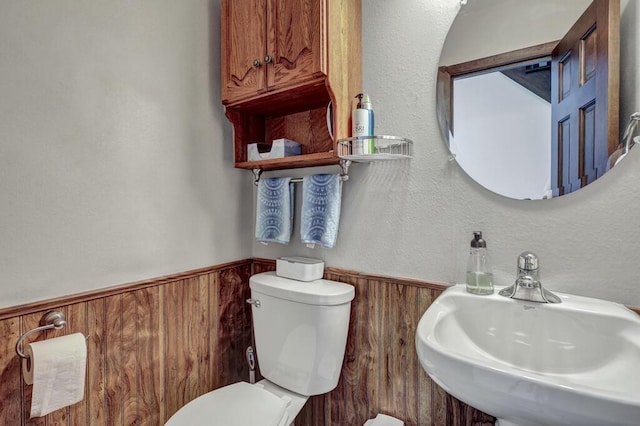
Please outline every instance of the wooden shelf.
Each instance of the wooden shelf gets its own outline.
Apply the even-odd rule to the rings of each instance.
[[[340,158],[336,156],[334,152],[326,152],[322,153],[314,153],[282,158],[256,161],[235,162],[235,168],[252,169],[260,169],[265,171],[282,169],[286,169],[335,165],[340,163]]]
[[[229,108],[226,112],[227,116],[234,127],[235,143],[235,167],[240,168],[272,170],[284,168],[289,168],[317,166],[331,164],[337,164],[339,160],[335,151],[335,145],[328,132],[326,120],[326,107],[288,115],[271,117],[259,115],[252,115]],[[247,145],[251,143],[266,143],[281,138],[286,138],[302,144],[302,155],[293,157],[255,161],[248,161]]]

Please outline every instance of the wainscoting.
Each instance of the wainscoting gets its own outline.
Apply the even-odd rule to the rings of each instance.
[[[248,281],[251,271],[251,259],[239,262],[117,288],[93,295],[81,295],[65,300],[25,307],[13,317],[4,311],[0,311],[0,425],[161,425],[178,409],[194,398],[213,389],[246,378],[244,351],[251,342],[250,308],[243,302],[248,296]],[[68,408],[59,410],[43,418],[29,419],[31,390],[22,380],[19,359],[14,350],[15,343],[22,333],[36,326],[46,311],[56,308],[65,313],[69,324],[63,330],[46,332],[35,340],[81,331],[88,337],[88,358],[85,400]]]
[[[194,398],[213,389],[248,378],[244,352],[251,341],[250,306],[244,302],[249,296],[248,279],[251,274],[275,269],[274,260],[251,259],[80,295],[0,310],[0,425],[161,425],[178,409]],[[325,277],[355,285],[357,295],[352,305],[348,344],[340,382],[332,393],[311,398],[296,420],[296,426],[359,426],[380,411],[403,419],[407,426],[422,425],[493,425],[493,418],[461,403],[434,384],[419,365],[414,346],[415,327],[422,313],[444,289],[440,286],[418,281],[375,276],[328,268]],[[68,325],[63,329],[29,337],[29,341],[78,332],[88,335],[88,358],[85,400],[71,407],[59,410],[43,418],[29,419],[31,387],[23,383],[19,362],[14,346],[21,334],[37,325],[44,313],[52,309],[59,309],[67,315]]]

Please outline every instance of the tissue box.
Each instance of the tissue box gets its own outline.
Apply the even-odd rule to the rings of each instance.
[[[276,275],[283,277],[305,282],[317,280],[322,278],[324,271],[324,262],[317,259],[301,257],[281,257],[276,260]]]
[[[284,139],[275,139],[272,144],[269,152],[260,152],[259,147],[264,144],[253,143],[248,145],[248,161],[256,161],[270,159],[281,158],[299,155],[302,153],[301,144],[291,140],[282,138]]]

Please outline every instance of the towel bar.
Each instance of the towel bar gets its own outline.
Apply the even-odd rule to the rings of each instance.
[[[342,170],[341,176],[343,181],[347,181],[349,179],[348,172],[349,167],[352,163],[351,160],[340,159],[340,166]],[[254,184],[257,186],[260,180],[263,169],[252,169],[254,176]],[[292,178],[290,183],[299,183],[303,182],[303,178]]]

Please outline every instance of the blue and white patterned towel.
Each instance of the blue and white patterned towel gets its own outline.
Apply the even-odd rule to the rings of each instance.
[[[314,247],[317,243],[326,248],[331,248],[335,245],[337,238],[341,204],[342,178],[339,174],[319,174],[303,177],[303,192],[301,226],[301,240],[310,247]]]
[[[284,244],[288,244],[292,233],[293,225],[294,191],[293,185],[290,177],[283,177],[279,178],[261,178],[258,185],[255,236],[257,241],[268,243],[272,242]]]

